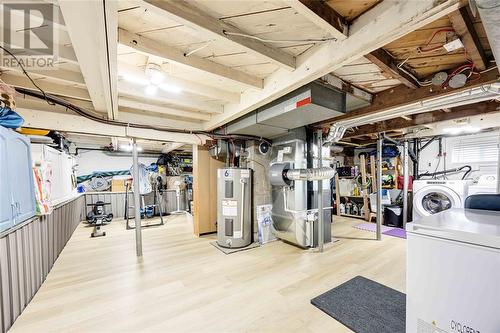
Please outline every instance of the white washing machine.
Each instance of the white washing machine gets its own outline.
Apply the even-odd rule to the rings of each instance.
[[[493,194],[497,193],[497,185],[498,187],[497,175],[493,174],[486,174],[488,175],[484,175],[480,176],[477,183],[469,186],[468,191],[468,196],[478,194]]]
[[[413,183],[413,221],[417,220],[425,216],[429,216],[451,208],[463,208],[464,202],[468,193],[468,187],[471,182],[466,180],[415,180]]]

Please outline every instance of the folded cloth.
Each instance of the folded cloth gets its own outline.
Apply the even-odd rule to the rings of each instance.
[[[24,120],[19,114],[15,112],[9,107],[4,106],[6,107],[0,107],[0,126],[2,126],[8,128],[17,128],[21,127],[24,122]]]

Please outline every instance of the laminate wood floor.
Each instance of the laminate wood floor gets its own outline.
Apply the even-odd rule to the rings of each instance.
[[[351,228],[362,220],[336,217],[332,230],[338,241],[327,247],[323,254],[302,250],[279,241],[270,243],[258,248],[229,255],[224,254],[208,243],[216,236],[197,238],[192,235],[192,227],[185,216],[169,216],[164,226],[143,229],[144,257],[139,261],[135,256],[134,230],[125,230],[123,221],[114,221],[105,228],[108,236],[94,239],[89,238],[92,229],[83,224],[79,226],[58,259],[40,290],[13,326],[11,332],[260,332],[350,332],[347,328],[310,304],[312,298],[356,276],[361,275],[404,292],[406,249],[405,240],[387,236],[380,242],[374,240],[374,233]]]

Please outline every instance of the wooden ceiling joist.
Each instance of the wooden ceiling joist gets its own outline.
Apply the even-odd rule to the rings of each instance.
[[[451,112],[444,112],[440,110],[418,114],[414,115],[411,119],[398,118],[373,124],[360,126],[351,133],[346,134],[344,138],[354,138],[383,132],[400,130],[411,127],[417,126],[421,126],[433,123],[457,119],[490,113],[499,112],[500,103],[494,101],[487,101],[474,104],[451,108]]]
[[[107,113],[109,120],[118,118],[117,67],[117,44],[118,10],[116,1],[93,1],[89,2],[65,0],[61,0],[59,3],[69,35],[94,107],[96,111]]]
[[[180,117],[183,118],[201,120],[205,121],[210,119],[210,114],[180,110],[158,105],[136,101],[124,98],[119,98],[119,106],[124,107],[156,113]]]
[[[28,68],[27,71],[33,79],[37,79],[42,78],[52,81],[56,83],[62,83],[84,87],[85,87],[85,81],[81,73],[61,69],[55,70],[41,70],[35,71]],[[10,68],[12,67],[0,67],[0,72],[5,73],[16,72],[20,74],[23,73],[21,67]],[[32,84],[31,88],[35,88]],[[29,86],[25,88],[30,88]]]
[[[240,99],[240,95],[239,93],[222,90],[198,82],[185,80],[181,78],[168,75],[164,82],[174,86],[175,86],[188,93],[212,99],[216,99],[224,101],[238,103]],[[145,73],[144,69],[121,62],[119,62],[119,74],[130,75],[141,78],[145,77]]]
[[[44,79],[36,79],[35,81],[39,87],[45,91],[46,93],[68,98],[72,98],[80,100],[85,100],[89,101],[91,98],[88,92],[85,88],[69,86],[68,84],[63,84],[52,82],[48,80]],[[20,87],[34,90],[38,90],[32,83],[29,79],[23,76],[15,75],[7,73],[2,73],[0,77],[3,81],[15,87]]]
[[[120,43],[134,49],[139,52],[149,55],[153,55],[165,59],[203,71],[232,81],[253,88],[257,88],[261,89],[263,86],[263,80],[255,76],[231,68],[200,57],[192,56],[186,57],[183,52],[175,49],[170,46],[162,44],[148,38],[130,32],[123,29],[118,29],[118,39]]]
[[[56,62],[66,62],[74,64],[78,64],[78,60],[73,49],[71,47],[55,43],[54,48],[57,49],[57,54]],[[22,33],[22,32],[10,30],[8,27],[1,27],[4,35],[12,35],[16,33]],[[25,46],[18,44],[16,43],[24,39],[20,38],[16,38],[11,41],[11,46],[21,49]],[[30,54],[35,55],[45,55],[44,53],[36,50],[30,50]],[[41,38],[41,41],[48,45],[54,43],[54,41]],[[37,11],[33,11],[34,13]]]
[[[482,75],[477,81],[470,81],[463,87],[454,89],[439,87],[441,86],[423,87],[416,89],[409,89],[408,87],[401,85],[391,89],[386,90],[375,95],[371,105],[369,106],[354,110],[346,114],[320,122],[316,126],[329,126],[334,122],[355,119],[362,116],[375,115],[386,110],[438,97],[443,97],[483,85],[491,84],[497,82],[499,75],[498,70],[490,70]]]
[[[323,1],[313,0],[293,0],[288,2],[289,5],[300,14],[308,19],[319,27],[326,31],[333,37],[339,40],[346,39],[348,34],[348,25],[345,19],[330,6]]]
[[[463,4],[458,0],[447,0],[438,2],[431,0],[422,0],[420,1],[383,1],[354,20],[349,28],[349,37],[342,41],[325,43],[317,47],[314,53],[306,53],[296,58],[298,64],[296,71],[290,72],[279,69],[266,78],[266,86],[260,91],[243,91],[240,104],[226,104],[224,114],[215,116],[206,124],[206,129],[210,130],[218,127],[276,99],[304,85],[348,64],[362,56],[386,45],[391,42],[456,10]]]
[[[392,58],[384,49],[378,49],[364,56],[380,68],[380,70],[387,74],[392,78],[399,80],[401,83],[410,88],[415,89],[419,87],[418,82],[409,75],[403,72],[394,62]]]
[[[146,96],[143,89],[132,83],[120,81],[118,84],[118,91],[120,95],[126,95],[144,99],[172,105],[176,105],[180,107],[197,110],[208,113],[222,113],[223,109],[221,105],[217,105],[192,98],[191,97],[179,94],[165,92],[160,90],[155,94],[150,96]]]
[[[224,38],[233,42],[245,48],[249,51],[259,54],[265,57],[276,64],[288,70],[294,70],[296,67],[296,59],[291,55],[279,49],[255,39],[234,35],[227,34],[227,33],[242,34],[246,34],[237,28],[216,18],[211,17],[206,13],[201,11],[187,2],[179,0],[175,1],[153,0],[145,0],[145,2],[158,9],[165,15],[186,26],[208,33],[216,38]]]
[[[460,38],[469,56],[472,60],[478,70],[482,70],[486,69],[488,62],[473,23],[469,15],[466,7],[462,7],[448,16],[455,31]]]
[[[110,137],[119,137],[126,138],[135,137],[140,139],[164,141],[182,142],[188,144],[199,144],[210,138],[203,135],[197,135],[186,133],[179,133],[147,129],[113,125],[103,123],[90,120],[81,116],[67,112],[64,107],[56,106],[51,106],[44,102],[19,100],[18,106],[16,110],[25,120],[24,126],[39,129],[50,129],[64,132],[86,134],[91,134]],[[190,130],[195,130],[199,129],[199,125],[191,124]],[[137,120],[133,117],[128,117],[123,120],[132,122]],[[170,126],[175,126],[177,121],[173,120]],[[145,120],[143,116],[135,117]],[[182,122],[186,125],[190,123]]]

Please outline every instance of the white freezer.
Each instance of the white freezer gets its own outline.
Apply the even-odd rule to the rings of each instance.
[[[459,333],[466,332],[475,333],[500,332],[500,212],[457,209],[451,209],[421,219],[407,225],[407,303],[406,331],[410,333],[419,332],[431,333],[438,332]]]

